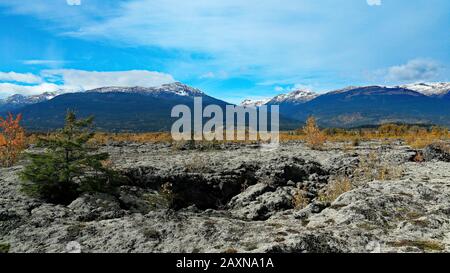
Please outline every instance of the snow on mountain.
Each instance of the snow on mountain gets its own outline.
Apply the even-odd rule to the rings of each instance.
[[[129,93],[150,94],[156,96],[178,95],[179,96],[202,96],[205,94],[198,89],[190,87],[184,84],[177,82],[169,84],[165,84],[158,87],[103,87],[86,91],[84,92],[97,92],[101,93],[120,92]],[[0,100],[0,111],[7,111],[20,108],[27,105],[34,104],[52,99],[55,97],[68,92],[75,93],[84,91],[78,90],[60,90],[55,92],[47,92],[37,95],[26,96],[19,94],[15,94],[3,100]]]
[[[398,86],[399,87],[415,91],[423,94],[429,96],[438,96],[447,94],[450,90],[450,83],[448,82],[440,82],[438,83],[419,83],[409,84]]]
[[[26,96],[19,94],[15,94],[3,100],[3,104],[18,105],[24,105],[36,103],[48,100],[53,98],[58,95],[57,94],[56,92],[47,92],[40,94],[36,95]]]
[[[139,86],[133,87],[103,87],[91,90],[85,91],[88,92],[109,93],[112,92],[135,93],[139,93],[156,95],[161,94],[175,94],[181,96],[201,96],[205,94],[198,89],[188,86],[179,82],[174,82],[176,83],[164,84],[158,87],[137,87]]]
[[[247,100],[242,101],[240,105],[240,106],[247,107],[259,107],[268,103],[271,99],[254,100],[250,99],[245,99]]]
[[[292,103],[304,103],[314,99],[315,98],[319,96],[319,95],[311,91],[307,90],[296,90],[292,92],[287,94],[282,94],[275,97],[271,100],[270,99],[270,103],[278,104],[279,103],[287,103],[285,102]]]
[[[341,89],[334,90],[327,93],[332,94],[344,93],[348,91],[353,90],[358,88],[362,88],[363,87],[353,86],[349,86]]]

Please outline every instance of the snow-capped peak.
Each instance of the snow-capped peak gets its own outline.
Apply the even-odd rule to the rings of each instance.
[[[109,93],[112,92],[135,93],[156,94],[154,95],[166,93],[174,94],[182,96],[200,96],[204,94],[203,92],[198,89],[188,86],[179,82],[173,82],[175,83],[166,84],[156,87],[138,87],[140,86],[132,87],[103,87],[91,90],[85,91],[88,92]]]
[[[57,96],[57,92],[46,92],[37,95],[33,95],[27,96],[19,94],[15,94],[10,96],[4,100],[4,103],[16,105],[23,104],[31,104],[49,100]]]
[[[334,90],[327,93],[331,94],[334,94],[345,93],[345,92],[360,88],[363,88],[360,86],[350,86],[343,88],[336,90]]]
[[[299,89],[287,94],[282,94],[275,97],[270,101],[273,103],[281,103],[285,102],[302,103],[312,100],[318,96],[318,94],[308,90],[301,90]]]
[[[415,91],[427,96],[438,96],[447,94],[450,90],[450,83],[448,82],[439,82],[437,83],[419,83],[407,84],[399,86],[398,87],[407,89]]]
[[[48,100],[52,99],[60,94],[59,92],[44,92],[44,93],[37,95],[33,95],[28,97],[29,100],[36,103],[37,102],[45,101]]]
[[[247,107],[259,107],[267,103],[272,99],[263,99],[259,100],[245,99],[245,100],[241,102],[240,106]]]

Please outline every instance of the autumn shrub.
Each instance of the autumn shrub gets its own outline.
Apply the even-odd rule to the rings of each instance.
[[[425,161],[424,156],[422,151],[418,151],[412,158],[412,161],[415,162],[420,163]]]
[[[9,167],[16,163],[20,155],[25,148],[26,144],[25,130],[21,127],[20,122],[22,118],[21,114],[14,117],[10,112],[6,118],[6,119],[0,117],[0,165],[5,167]]]
[[[325,134],[321,131],[317,125],[316,120],[314,117],[309,117],[307,120],[306,124],[303,128],[303,131],[305,135],[305,140],[308,146],[313,149],[322,149],[327,139]]]
[[[359,137],[356,137],[352,139],[352,146],[356,147],[359,146],[360,146],[361,140]]]

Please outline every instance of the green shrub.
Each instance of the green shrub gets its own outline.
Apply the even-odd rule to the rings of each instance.
[[[67,204],[74,200],[83,192],[110,192],[121,178],[117,173],[104,164],[109,156],[107,153],[97,153],[98,148],[94,145],[88,142],[94,135],[92,128],[93,118],[81,119],[77,119],[75,113],[70,111],[67,113],[65,126],[54,136],[50,138],[40,138],[38,141],[38,147],[44,148],[44,152],[29,154],[27,156],[30,160],[30,162],[21,174],[22,182],[22,191],[31,196],[43,199],[52,203]]]

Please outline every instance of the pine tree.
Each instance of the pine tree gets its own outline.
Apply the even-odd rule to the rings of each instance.
[[[116,182],[120,179],[116,172],[104,166],[103,162],[110,156],[106,153],[97,153],[98,148],[88,142],[95,135],[92,129],[93,117],[78,120],[74,112],[68,111],[65,121],[65,126],[52,137],[44,138],[40,138],[37,146],[44,149],[41,153],[27,154],[30,161],[21,174],[22,182],[22,191],[30,195],[54,203],[67,204],[77,198],[81,192],[92,191],[103,192],[107,192],[112,190]]]

